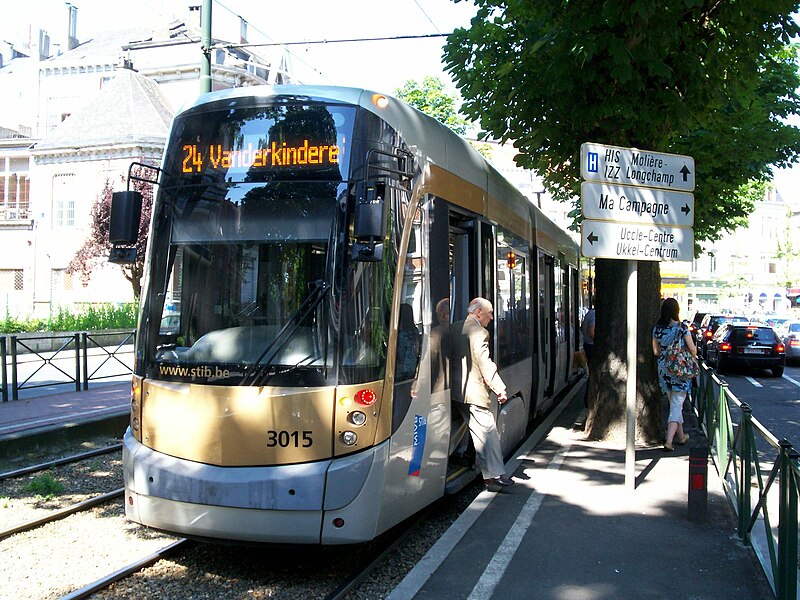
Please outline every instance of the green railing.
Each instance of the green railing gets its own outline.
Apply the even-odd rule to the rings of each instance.
[[[798,496],[800,492],[800,455],[787,440],[779,440],[753,416],[751,408],[737,399],[730,391],[726,382],[722,380],[706,365],[702,363],[698,387],[693,397],[693,404],[710,445],[710,452],[738,518],[738,536],[752,546],[778,599],[796,600],[798,587]],[[777,510],[777,527],[772,524]]]

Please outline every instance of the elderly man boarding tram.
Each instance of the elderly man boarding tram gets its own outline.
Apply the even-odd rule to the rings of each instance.
[[[495,407],[489,393],[490,389],[495,393],[500,404],[507,400],[506,387],[498,373],[497,367],[489,355],[489,334],[486,328],[493,317],[493,306],[487,299],[476,298],[469,303],[467,319],[454,324],[452,329],[453,375],[453,400],[462,403],[463,411],[469,413],[469,429],[484,480],[490,490],[514,485],[514,480],[505,473],[500,440],[495,421]]]

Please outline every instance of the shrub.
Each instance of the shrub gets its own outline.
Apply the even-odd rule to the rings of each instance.
[[[13,317],[7,312],[4,320],[0,322],[0,334],[9,334],[23,332],[56,331],[88,331],[110,329],[131,329],[135,327],[136,321],[136,310],[134,304],[109,304],[89,305],[79,308],[76,312],[64,307],[60,307],[46,320],[29,318],[24,321]]]

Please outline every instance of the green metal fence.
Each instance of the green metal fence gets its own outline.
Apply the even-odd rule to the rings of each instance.
[[[754,417],[751,408],[745,403],[740,402],[713,370],[702,363],[698,386],[693,395],[693,403],[710,445],[710,452],[738,518],[738,536],[753,547],[776,595],[781,600],[796,600],[798,587],[798,496],[800,492],[800,455],[788,440],[779,440]]]

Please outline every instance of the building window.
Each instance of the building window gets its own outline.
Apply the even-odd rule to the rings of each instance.
[[[717,262],[716,257],[714,254],[710,254],[709,257],[709,272],[713,274],[714,273],[716,273],[717,267]]]
[[[75,190],[76,187],[74,174],[60,174],[53,177],[53,228],[70,228],[75,226],[75,199],[76,195]]]
[[[768,263],[768,273],[773,274],[777,273],[777,267],[776,263],[772,262]]]
[[[67,291],[73,291],[73,275],[65,270],[67,269],[52,269],[51,276],[52,285],[54,290]]]
[[[29,175],[29,157],[8,157],[0,159],[0,219],[10,220],[17,219],[27,219],[29,215],[30,182]]]
[[[0,269],[0,291],[4,292],[13,291],[20,291],[24,289],[24,271],[21,269]]]

